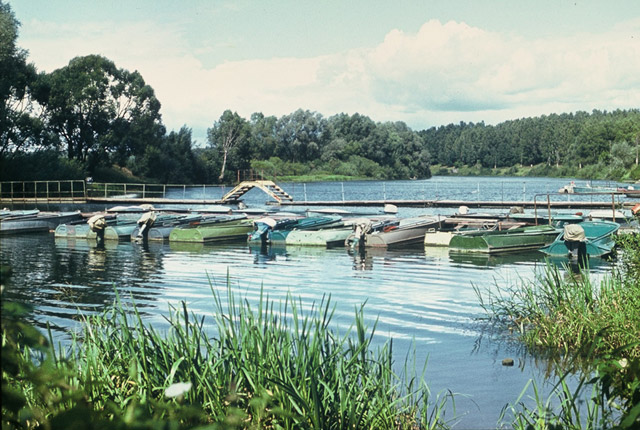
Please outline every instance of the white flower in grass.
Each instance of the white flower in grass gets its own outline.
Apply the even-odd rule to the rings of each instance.
[[[192,386],[192,382],[180,383],[175,383],[165,389],[165,397],[172,398],[181,396],[185,394],[190,390]]]

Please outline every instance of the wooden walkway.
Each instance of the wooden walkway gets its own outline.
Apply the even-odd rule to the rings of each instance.
[[[357,206],[364,207],[381,207],[388,203],[399,207],[411,207],[420,208],[455,207],[466,206],[470,208],[510,208],[515,206],[524,208],[547,207],[559,209],[607,209],[612,207],[612,203],[608,202],[552,201],[548,203],[544,201],[478,201],[452,200],[369,200],[365,201],[359,200],[345,200],[343,201],[305,201],[283,202],[279,203],[280,206],[338,206],[353,207]],[[631,208],[638,202],[623,202],[614,206],[618,207]]]

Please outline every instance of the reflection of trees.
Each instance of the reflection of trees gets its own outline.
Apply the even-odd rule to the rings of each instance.
[[[34,315],[43,315],[56,326],[55,321],[74,319],[78,312],[89,313],[102,311],[106,305],[111,305],[115,297],[114,287],[119,290],[121,299],[125,304],[133,299],[141,310],[161,294],[160,285],[149,286],[150,281],[163,269],[163,244],[136,244],[107,241],[100,246],[94,241],[79,239],[54,239],[49,235],[31,235],[2,241],[1,262],[12,267],[14,275],[8,280],[6,299],[28,303],[34,305]]]

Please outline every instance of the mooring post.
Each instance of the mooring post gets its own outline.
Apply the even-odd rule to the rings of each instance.
[[[344,184],[342,181],[341,186],[342,195],[342,199],[343,203],[345,201],[344,190]]]
[[[306,183],[303,183],[304,199],[306,203],[307,201],[307,196],[306,187]]]

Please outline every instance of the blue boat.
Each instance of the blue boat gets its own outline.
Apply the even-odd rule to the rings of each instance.
[[[286,218],[277,221],[271,218],[263,218],[259,219],[254,222],[255,228],[253,232],[249,234],[248,242],[260,243],[264,244],[271,243],[282,243],[284,244],[289,233],[294,230],[315,230],[323,228],[328,228],[332,226],[342,225],[342,217],[338,215],[330,215],[328,216],[314,216],[299,218]]]
[[[581,223],[566,225],[555,241],[548,246],[540,249],[541,252],[551,256],[571,256],[577,253],[589,257],[600,257],[605,256],[612,252],[615,244],[611,236],[616,233],[620,226],[618,223],[607,221],[585,221]]]

